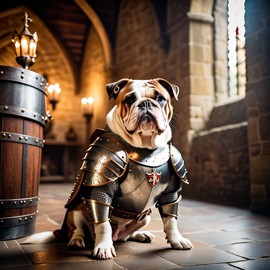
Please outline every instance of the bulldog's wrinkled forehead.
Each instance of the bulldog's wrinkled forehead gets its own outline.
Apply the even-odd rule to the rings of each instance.
[[[152,97],[156,92],[157,91],[163,94],[164,95],[169,97],[169,94],[167,90],[160,84],[155,80],[130,80],[128,84],[126,86],[126,92],[138,92],[143,96],[148,97]]]

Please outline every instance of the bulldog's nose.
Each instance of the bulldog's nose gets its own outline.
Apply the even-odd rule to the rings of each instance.
[[[151,101],[147,100],[143,101],[138,105],[140,108],[151,108],[153,105]]]

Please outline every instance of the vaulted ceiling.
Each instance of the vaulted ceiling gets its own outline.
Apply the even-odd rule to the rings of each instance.
[[[65,50],[69,57],[79,70],[80,69],[84,53],[84,49],[89,31],[92,27],[92,23],[75,1],[71,0],[58,0],[54,1],[42,0],[9,0],[7,1],[1,1],[0,6],[1,13],[2,12],[16,7],[23,6],[33,11],[44,23]],[[113,49],[115,42],[115,35],[117,22],[118,12],[121,0],[115,0],[111,1],[105,0],[86,0],[88,4],[92,7],[101,20],[106,30]]]

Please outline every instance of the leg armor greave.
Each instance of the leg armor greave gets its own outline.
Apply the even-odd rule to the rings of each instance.
[[[98,201],[95,200],[82,198],[87,207],[89,213],[89,217],[92,222],[96,224],[99,223],[105,222],[106,221],[110,221],[112,206],[108,204]]]
[[[176,218],[178,217],[178,204],[182,197],[180,194],[178,198],[175,202],[163,205],[158,205],[159,212],[161,217],[165,217],[172,216]]]

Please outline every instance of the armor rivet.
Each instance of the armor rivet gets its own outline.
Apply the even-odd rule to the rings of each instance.
[[[3,203],[5,202],[1,201],[1,205],[5,204]]]
[[[26,202],[24,199],[23,203],[25,204]]]
[[[41,119],[44,120],[44,116],[42,116]]]
[[[30,199],[29,202],[32,203],[32,199]]]
[[[3,74],[4,73],[1,69],[1,74]]]
[[[32,116],[36,117],[38,115],[36,113]]]
[[[38,139],[36,139],[35,142],[38,143]]]
[[[28,137],[25,137],[25,140],[28,141]]]
[[[5,220],[1,220],[1,223],[5,222],[3,221]]]
[[[22,220],[20,217],[19,219],[20,223]]]
[[[12,137],[11,134],[8,134],[8,138],[11,138]]]
[[[16,201],[13,202],[15,206],[17,203]]]
[[[24,138],[21,136],[18,138],[21,140]]]
[[[42,84],[44,83],[40,83],[40,86],[44,85]]]
[[[4,133],[1,135],[4,137],[6,137],[6,134]]]
[[[33,216],[30,216],[31,219],[33,219]]]
[[[8,106],[4,106],[4,110],[8,110]]]
[[[29,218],[25,217],[25,221],[26,220]]]
[[[24,75],[21,75],[21,79],[24,79]]]
[[[23,201],[20,201],[20,204],[23,204]]]
[[[21,112],[24,113],[25,111],[25,109],[21,109]]]

